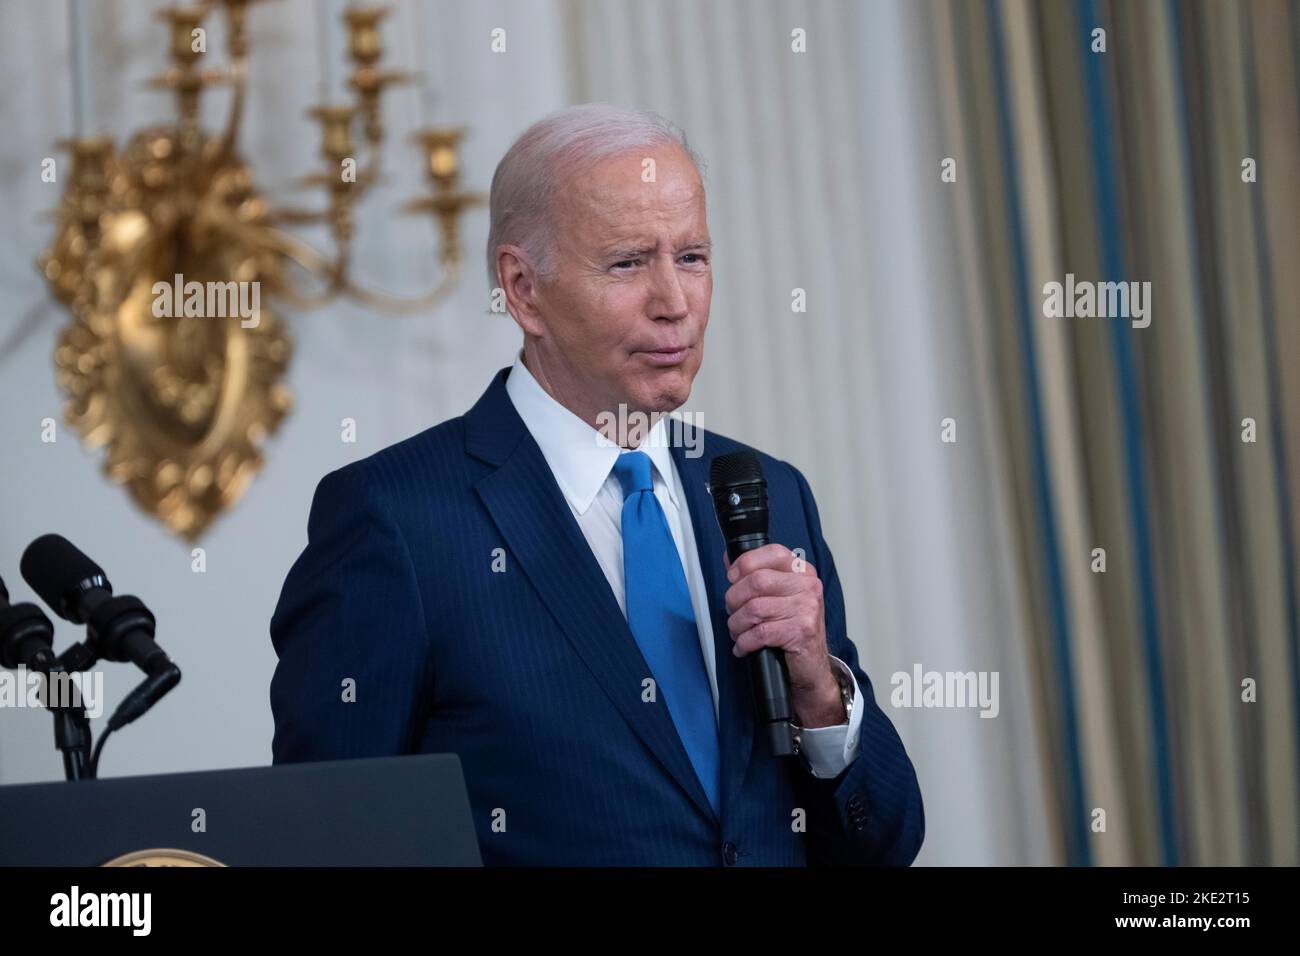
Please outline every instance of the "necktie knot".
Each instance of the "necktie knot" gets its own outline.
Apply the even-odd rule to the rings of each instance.
[[[648,455],[641,451],[632,451],[620,454],[612,468],[622,487],[625,500],[640,491],[651,491],[653,487],[651,470],[652,464]]]

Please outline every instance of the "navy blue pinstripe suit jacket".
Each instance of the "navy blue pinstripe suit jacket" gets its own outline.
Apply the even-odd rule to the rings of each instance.
[[[910,864],[925,832],[922,803],[914,769],[892,724],[879,707],[847,633],[842,591],[808,483],[794,467],[762,454],[769,490],[772,540],[804,550],[823,581],[829,651],[852,667],[863,697],[860,754],[838,778],[818,781],[796,758],[773,758],[757,734],[747,661],[732,655],[725,605],[724,545],[705,486],[710,459],[747,446],[705,431],[702,457],[689,458],[679,443],[671,450],[685,490],[705,574],[716,637],[721,744],[721,820],[713,812],[663,703],[642,702],[642,681],[649,673],[620,608],[539,449],[506,395],[504,368],[469,412],[325,476],[316,490],[308,525],[309,543],[288,574],[270,626],[279,661],[270,686],[274,763],[454,751],[462,760],[483,860],[490,865],[701,865]],[[356,679],[356,701],[342,702],[344,679]],[[493,572],[493,559],[504,556],[505,573]]]

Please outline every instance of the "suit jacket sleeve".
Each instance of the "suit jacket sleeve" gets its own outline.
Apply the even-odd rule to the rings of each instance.
[[[861,693],[854,706],[862,708],[859,754],[838,777],[822,780],[803,773],[798,783],[810,806],[806,837],[810,865],[909,865],[918,853],[924,837],[924,812],[915,770],[891,721],[877,705],[870,680],[860,667],[855,646],[847,634],[843,593],[830,550],[823,537],[818,511],[806,478],[793,466],[812,540],[813,553],[808,556],[822,582],[829,653],[845,662],[852,670]]]
[[[287,575],[269,630],[279,659],[269,690],[275,727],[272,746],[274,763],[396,755],[415,751],[417,729],[428,716],[428,632],[415,573],[404,537],[359,469],[351,465],[326,476],[317,487],[308,519],[308,544]]]

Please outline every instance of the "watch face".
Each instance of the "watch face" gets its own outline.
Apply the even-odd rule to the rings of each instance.
[[[846,706],[853,701],[854,694],[854,688],[852,680],[841,671],[837,671],[836,675]]]

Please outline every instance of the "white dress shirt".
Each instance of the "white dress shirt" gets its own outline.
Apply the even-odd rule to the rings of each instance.
[[[626,607],[621,529],[623,491],[612,467],[619,455],[628,451],[602,439],[601,433],[549,396],[523,364],[521,350],[506,381],[506,392],[543,455],[626,618]],[[653,490],[663,510],[685,571],[705,667],[718,716],[717,664],[707,592],[689,511],[665,435],[665,421],[660,417],[640,446],[652,462]],[[860,690],[850,668],[832,654],[831,659],[852,681],[855,705],[847,723],[827,727],[802,730],[800,756],[814,777],[837,777],[857,755],[862,706]]]

